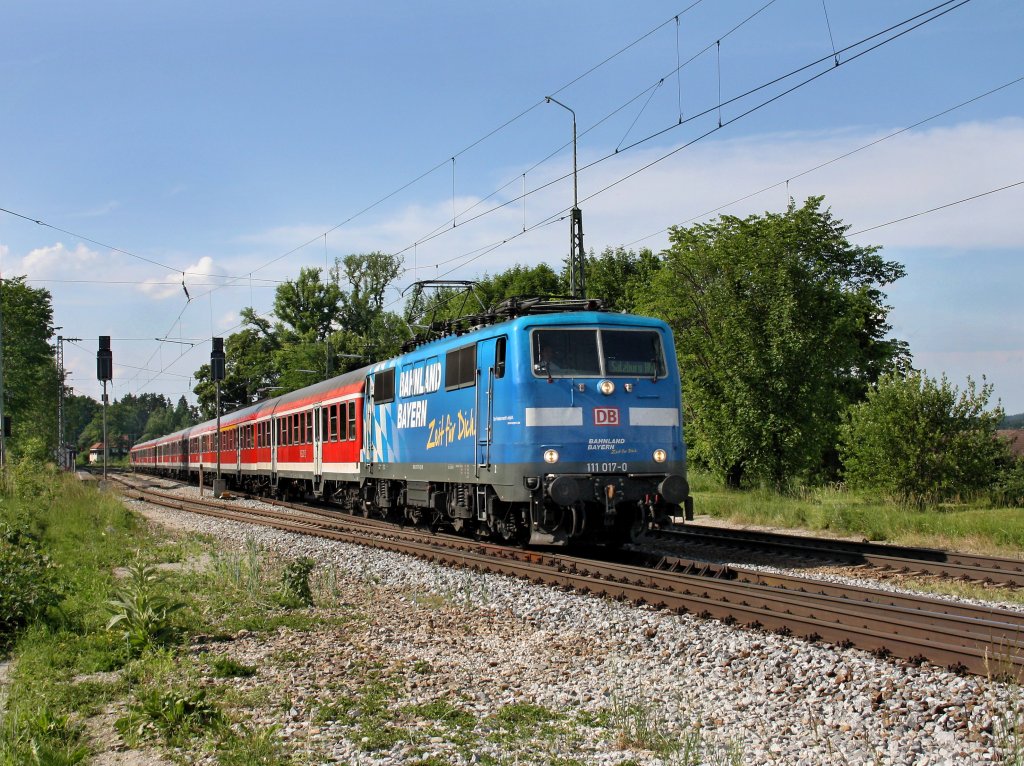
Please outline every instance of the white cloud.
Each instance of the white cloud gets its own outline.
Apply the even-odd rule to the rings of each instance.
[[[233,330],[239,324],[239,313],[233,310],[223,314],[217,321],[217,326],[220,331]]]
[[[787,199],[785,181],[793,178],[787,192],[799,202],[811,195],[824,194],[833,211],[856,231],[907,216],[1020,180],[1018,168],[1024,166],[1024,120],[1012,119],[991,123],[967,123],[949,127],[911,131],[796,178],[799,174],[878,139],[893,131],[773,135],[694,145],[582,206],[596,245],[629,242],[671,224],[680,224],[768,186],[782,184],[726,208],[720,212],[741,216],[783,209]],[[1021,187],[867,233],[856,241],[896,247],[1015,247],[1024,241],[1014,215],[1024,197]],[[580,178],[582,196],[665,154],[661,148],[618,160]]]
[[[157,300],[164,300],[177,295],[185,300],[187,292],[189,298],[194,299],[212,289],[209,283],[219,283],[224,281],[224,276],[215,269],[213,259],[208,256],[203,256],[195,263],[186,267],[182,273],[170,273],[159,279],[149,279],[139,283],[139,289],[144,293]]]
[[[827,206],[855,232],[1021,180],[1014,169],[1024,166],[1024,119],[1015,118],[986,123],[974,122],[907,132],[803,175],[807,171],[883,137],[894,131],[849,129],[831,132],[773,134],[697,143],[593,198],[586,198],[676,148],[669,146],[625,152],[580,173],[579,185],[587,249],[634,242],[669,226],[723,214],[740,215],[784,210],[788,193],[800,203],[809,195],[825,194]],[[557,221],[518,237],[524,226],[524,202],[517,201],[473,221],[468,219],[519,194],[516,184],[459,218],[460,226],[451,230],[452,198],[421,201],[398,210],[375,211],[328,234],[329,255],[376,250],[403,252],[407,269],[417,265],[420,278],[436,277],[460,263],[466,263],[451,276],[468,279],[485,271],[493,273],[516,263],[560,265],[568,250],[568,221]],[[1023,186],[859,235],[855,242],[893,248],[1006,248],[1024,245],[1024,232],[1015,221],[1024,197]],[[295,275],[298,265],[323,263],[323,245],[314,242],[330,225],[278,226],[238,240],[268,248],[265,261],[312,240],[310,244],[259,275]],[[572,203],[570,178],[530,195],[525,202],[525,223],[529,228]],[[570,168],[564,164],[558,169],[546,167],[527,175],[530,188]],[[661,233],[636,244],[658,250],[667,244],[667,234]],[[508,243],[485,256],[470,260],[478,248],[508,239]],[[460,213],[480,200],[466,196],[455,201]],[[443,234],[423,243],[423,238],[437,228]],[[580,155],[581,168],[597,156]]]
[[[69,249],[60,241],[53,245],[32,250],[20,260],[18,271],[33,279],[60,278],[68,278],[88,273],[93,274],[100,259],[100,254],[80,243],[73,249]]]

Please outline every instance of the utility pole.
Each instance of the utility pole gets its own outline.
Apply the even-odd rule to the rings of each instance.
[[[215,337],[212,340],[211,363],[210,361],[211,377],[216,383],[216,409],[217,419],[216,436],[217,470],[213,493],[215,498],[221,497],[225,488],[225,484],[221,477],[221,404],[220,400],[221,382],[225,376],[225,356],[223,344],[223,338]]]
[[[575,298],[585,298],[585,254],[583,240],[583,233],[582,212],[578,205],[577,143],[577,135],[576,116],[574,110],[551,96],[546,96],[546,102],[558,105],[570,112],[573,120],[573,172],[574,202],[570,218],[570,255],[569,262],[570,284],[570,295]]]
[[[66,338],[58,335],[56,345],[58,380],[57,434],[57,462],[61,469],[68,470],[72,467],[68,458],[70,453],[66,448],[65,417],[64,399],[65,395],[65,375],[63,342],[81,342],[81,338]]]

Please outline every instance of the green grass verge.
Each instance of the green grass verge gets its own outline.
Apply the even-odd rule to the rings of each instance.
[[[945,504],[920,510],[905,507],[864,494],[847,491],[842,485],[808,488],[788,495],[767,489],[731,490],[707,474],[691,470],[690,477],[695,512],[734,522],[822,531],[902,544],[967,550],[983,553],[1012,555],[1024,553],[1024,516],[1019,509],[993,507],[984,501]]]
[[[294,612],[296,575],[257,551],[239,565],[240,581],[221,565],[199,572],[168,574],[150,565],[187,561],[210,552],[212,544],[201,539],[167,540],[157,536],[116,498],[74,478],[40,466],[24,463],[11,466],[0,482],[0,580],[6,612],[17,606],[21,619],[0,621],[0,652],[11,660],[5,713],[0,724],[0,766],[32,764],[67,766],[86,762],[93,748],[88,732],[90,719],[109,710],[120,716],[116,726],[126,744],[181,747],[174,757],[182,763],[194,760],[188,752],[215,751],[218,763],[280,765],[292,762],[270,731],[249,727],[229,709],[230,694],[225,688],[200,684],[204,673],[212,678],[240,677],[256,670],[227,658],[208,658],[210,663],[199,663],[188,654],[185,638],[192,633],[230,630],[243,623],[253,630],[270,630],[282,625],[310,625],[311,617]],[[42,578],[48,589],[36,587]]]

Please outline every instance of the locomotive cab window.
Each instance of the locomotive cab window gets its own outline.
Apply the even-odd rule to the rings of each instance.
[[[667,373],[660,335],[656,332],[643,330],[605,330],[600,331],[606,372],[610,376],[638,376],[664,378]]]
[[[507,336],[501,336],[496,340],[495,352],[494,374],[496,378],[503,378],[505,374],[506,366]]]
[[[373,395],[375,404],[384,404],[394,401],[395,397],[395,371],[393,368],[380,371],[374,374],[374,382]]]
[[[660,335],[654,331],[642,329],[603,329],[597,330],[554,329],[534,330],[531,341],[533,374],[538,377],[576,377],[621,376],[663,378],[668,374]]]
[[[602,375],[596,330],[573,330],[560,328],[548,330],[537,330],[532,333],[532,367],[534,375],[540,377],[577,377],[598,376]]]
[[[448,352],[445,361],[445,391],[458,389],[475,385],[476,361],[476,343]]]

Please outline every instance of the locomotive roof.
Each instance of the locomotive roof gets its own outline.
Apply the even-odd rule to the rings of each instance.
[[[400,365],[404,359],[424,352],[437,353],[464,345],[478,339],[517,330],[527,326],[564,326],[569,324],[588,326],[621,326],[663,328],[666,324],[661,320],[647,316],[599,311],[564,311],[555,313],[529,313],[426,341],[398,356],[356,369],[280,396],[263,400],[221,416],[222,427],[273,413],[279,409],[294,409],[290,405],[297,405],[310,401],[326,399],[335,391],[362,383],[365,377],[377,370]],[[215,427],[215,419],[200,423],[186,429],[138,444],[135,447],[150,446],[189,436],[193,431],[197,434],[205,433]]]
[[[398,361],[403,357],[413,355],[420,351],[429,350],[434,351],[449,347],[457,347],[481,337],[489,337],[528,326],[563,326],[567,325],[600,326],[621,326],[663,328],[666,324],[660,319],[640,315],[599,311],[573,311],[569,312],[525,314],[502,321],[475,327],[461,332],[449,334],[423,342],[391,361]],[[367,369],[379,368],[380,364]]]

